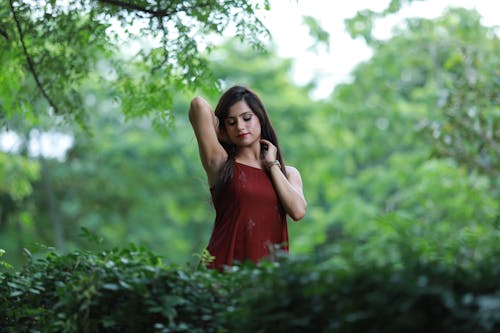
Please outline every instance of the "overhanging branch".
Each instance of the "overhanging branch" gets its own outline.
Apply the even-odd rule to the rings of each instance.
[[[154,17],[167,17],[177,12],[170,9],[171,8],[164,9],[160,9],[156,10],[148,8],[147,7],[120,0],[98,0],[98,2],[119,7],[124,9],[146,13],[151,15]]]
[[[0,35],[1,35],[7,40],[9,40],[9,37],[7,31],[3,29],[0,29]]]
[[[19,38],[29,69],[33,76],[36,83],[44,98],[48,101],[49,105],[53,108],[56,114],[60,113],[58,108],[47,92],[42,83],[36,70],[32,59],[28,51],[24,41],[24,34],[20,23],[14,8],[13,0],[9,0],[11,10],[14,20],[16,24],[16,28],[19,34]]]
[[[145,6],[131,3],[127,1],[119,0],[96,0],[100,3],[114,6],[122,8],[127,10],[145,13],[157,18],[169,17],[175,14],[186,11],[195,7],[195,6],[186,6],[182,6],[178,8],[172,8],[154,9],[148,8]],[[199,8],[209,7],[212,4],[208,1],[201,4],[195,5]]]

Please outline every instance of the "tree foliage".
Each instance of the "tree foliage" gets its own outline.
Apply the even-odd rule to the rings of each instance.
[[[495,27],[485,27],[480,24],[481,18],[477,12],[457,9],[435,22],[418,19],[409,19],[406,24],[408,44],[399,50],[402,58],[409,63],[426,67],[433,67],[433,71],[415,70],[402,72],[399,88],[406,89],[412,85],[420,85],[422,89],[429,88],[435,91],[432,102],[436,112],[421,124],[433,140],[435,153],[440,156],[448,156],[472,169],[498,177],[500,170],[500,111],[498,106],[500,101],[500,84],[497,79],[500,74],[500,65],[498,57],[492,56],[500,47],[500,41]],[[400,10],[405,3],[410,3],[414,1],[393,0],[384,11],[378,12],[367,10],[358,12],[356,16],[346,21],[346,26],[352,37],[361,37],[375,49],[384,49],[385,41],[373,37],[373,28],[376,21]],[[425,52],[413,52],[417,47],[421,47]],[[418,96],[405,96],[410,99]],[[420,58],[414,56],[418,54]]]
[[[169,125],[173,91],[198,88],[215,89],[217,80],[207,71],[206,61],[199,51],[211,49],[214,35],[220,35],[227,29],[233,29],[235,35],[257,47],[262,47],[262,39],[269,34],[255,14],[258,8],[269,9],[269,2],[240,0],[228,1],[162,1],[140,0],[134,1],[102,0],[40,1],[7,0],[0,8],[0,43],[1,53],[0,82],[2,89],[0,93],[0,109],[3,115],[3,122],[15,115],[22,115],[26,120],[35,119],[43,113],[72,120],[84,125],[87,114],[81,91],[82,82],[92,73],[98,76],[96,82],[98,89],[105,89],[121,104],[123,112],[130,117],[141,117],[152,113],[158,124]],[[121,53],[125,48],[131,54],[125,55]],[[138,49],[133,43],[142,43]]]
[[[289,225],[291,258],[282,262],[236,267],[224,274],[195,269],[212,229],[213,210],[187,112],[191,94],[182,93],[190,84],[176,75],[182,72],[182,63],[165,56],[169,49],[162,38],[159,48],[144,46],[134,59],[117,53],[121,37],[112,35],[110,18],[159,36],[160,9],[176,3],[180,11],[193,3],[134,1],[71,1],[63,8],[56,2],[11,2],[9,7],[0,7],[0,44],[10,47],[1,50],[0,106],[8,115],[6,126],[19,136],[19,150],[0,154],[0,272],[0,306],[0,330],[23,331],[166,331],[303,331],[311,328],[323,332],[429,331],[497,332],[499,327],[498,268],[500,201],[498,170],[498,38],[494,30],[483,26],[476,12],[454,9],[435,20],[411,19],[388,40],[372,41],[373,57],[355,68],[350,82],[339,85],[329,98],[318,101],[310,98],[315,82],[300,87],[291,80],[292,60],[279,58],[271,46],[267,52],[256,52],[247,45],[230,41],[200,57],[188,70],[200,66],[225,88],[236,83],[250,86],[261,95],[279,136],[286,163],[297,167],[302,173],[309,212],[303,222]],[[32,133],[55,129],[73,137],[74,143],[62,160],[28,154]],[[48,67],[37,67],[41,85],[59,106],[81,101],[80,109],[56,113],[33,76],[19,37],[19,28],[11,11],[16,13],[27,49],[35,64],[46,62]],[[95,23],[104,30],[101,38],[84,47],[97,35],[83,32]],[[61,254],[51,249],[45,257],[34,251],[45,243],[69,254]],[[154,130],[175,119],[167,138]],[[199,89],[214,105],[218,96],[203,90],[206,85],[200,81]],[[136,246],[123,247],[130,242],[148,246],[164,258]],[[310,21],[311,32],[324,37],[321,27]],[[77,39],[58,44],[64,31]],[[397,10],[402,1],[393,0],[387,12]],[[77,119],[91,130],[86,131],[68,119]],[[62,60],[61,68],[44,57]],[[73,56],[84,54],[79,68]],[[157,112],[170,102],[171,112]],[[181,23],[192,22],[179,12]],[[72,251],[79,248],[100,249],[96,251]]]
[[[494,66],[498,40],[492,29],[482,26],[476,12],[452,10],[436,20],[412,19],[390,39],[375,46],[373,57],[352,71],[352,81],[338,86],[330,98],[319,101],[310,98],[314,83],[304,86],[294,84],[290,76],[292,60],[278,58],[272,47],[266,52],[256,52],[248,45],[229,42],[211,51],[207,65],[223,88],[236,83],[249,85],[261,95],[277,130],[287,163],[297,167],[303,175],[305,193],[310,205],[304,223],[290,224],[292,254],[338,249],[339,244],[359,248],[357,255],[398,258],[398,252],[389,245],[403,240],[424,251],[428,257],[449,261],[456,260],[446,250],[464,242],[470,247],[487,241],[488,234],[498,228],[499,194],[495,163],[481,166],[465,163],[455,155],[442,153],[438,148],[454,135],[469,147],[479,147],[478,136],[469,135],[465,129],[448,124],[451,104],[472,93],[478,106],[476,117],[481,135],[495,134],[497,102],[487,97],[495,95],[495,74],[487,68]],[[21,152],[8,154],[7,161],[24,160],[29,164],[18,163],[25,171],[19,172],[31,186],[14,200],[12,187],[2,189],[2,231],[0,238],[8,262],[22,263],[23,249],[39,242],[69,250],[81,247],[99,248],[131,242],[144,244],[176,263],[193,262],[208,240],[213,221],[208,188],[198,159],[195,140],[186,116],[190,95],[179,94],[176,84],[165,87],[174,98],[169,118],[176,121],[168,137],[160,136],[151,124],[154,116],[132,119],[123,113],[124,105],[115,99],[117,86],[101,86],[103,70],[117,57],[95,57],[103,67],[93,68],[81,82],[79,90],[93,136],[70,124],[58,127],[74,138],[74,144],[64,160],[28,157],[30,131],[52,129],[59,116],[39,117],[35,129],[27,113],[11,117],[9,124],[22,139]],[[461,51],[468,48],[479,56],[467,67]],[[157,103],[135,94],[138,116],[140,108]],[[474,72],[481,85],[471,89],[464,74]],[[129,67],[132,76],[142,76],[148,66]],[[82,226],[86,235],[103,242],[97,245],[79,237]],[[469,249],[462,251],[467,258],[481,257],[483,253]],[[483,145],[484,155],[495,161],[494,151]],[[159,90],[149,86],[143,93],[155,95]],[[454,107],[461,117],[470,117],[462,108]],[[209,93],[208,97],[214,105],[218,96]]]

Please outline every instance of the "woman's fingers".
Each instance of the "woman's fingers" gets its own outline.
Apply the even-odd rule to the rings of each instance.
[[[264,159],[266,162],[270,162],[276,160],[277,150],[276,146],[273,145],[270,141],[263,139],[260,140],[262,147],[262,148],[264,151]]]

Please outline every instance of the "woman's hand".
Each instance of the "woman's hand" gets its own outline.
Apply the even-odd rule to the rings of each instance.
[[[273,183],[275,189],[286,213],[294,220],[297,221],[303,218],[306,212],[307,204],[303,193],[301,176],[297,169],[286,165],[286,176],[281,170],[281,166],[277,160],[277,147],[267,140],[260,140],[261,148],[262,163],[264,167],[268,171]]]
[[[277,148],[270,141],[263,139],[260,140],[261,146],[261,153],[263,165],[267,168],[268,164],[277,160]]]

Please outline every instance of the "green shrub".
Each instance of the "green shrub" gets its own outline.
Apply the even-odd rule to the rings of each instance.
[[[21,271],[0,274],[0,332],[248,332],[444,332],[491,333],[500,331],[500,266],[498,246],[492,247],[490,253],[482,252],[479,261],[456,264],[441,260],[433,260],[402,249],[397,263],[358,257],[347,245],[334,255],[284,259],[279,258],[274,263],[262,263],[259,267],[249,264],[234,267],[224,273],[202,269],[196,270],[164,264],[159,257],[145,249],[132,247],[98,253],[78,252],[61,255],[50,253],[43,259],[33,260]]]
[[[146,250],[132,247],[94,254],[83,252],[77,252],[61,256],[51,252],[43,259],[31,262],[23,271],[12,274],[4,274],[0,286],[0,330],[7,332],[211,332],[217,331],[219,314],[224,311],[227,301],[223,291],[228,288],[218,288],[219,280],[215,272],[204,271],[190,272],[188,270],[164,265],[159,258]]]
[[[429,261],[419,263],[408,258],[407,265],[399,269],[391,265],[383,266],[351,263],[348,268],[342,266],[322,268],[308,259],[291,261],[272,271],[242,272],[242,279],[252,280],[253,287],[248,288],[239,298],[237,310],[230,314],[229,323],[237,323],[230,328],[235,332],[287,332],[406,332],[500,332],[500,262],[495,258],[466,269]]]

